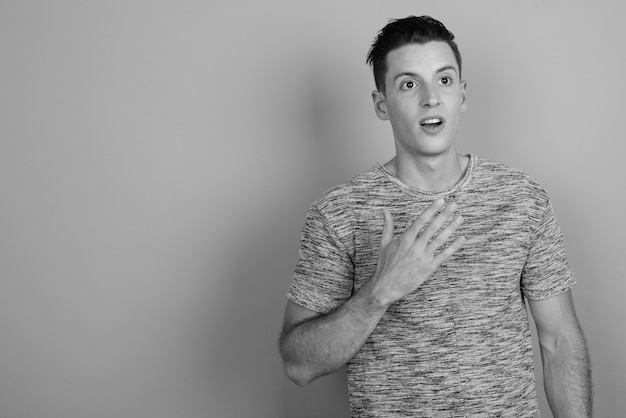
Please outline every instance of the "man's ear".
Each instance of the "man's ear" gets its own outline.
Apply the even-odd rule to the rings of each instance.
[[[389,116],[387,112],[385,97],[383,93],[378,90],[374,90],[372,93],[372,98],[376,114],[382,120],[389,120]]]
[[[461,84],[461,92],[462,96],[461,109],[462,112],[466,110],[467,109],[467,105],[466,103],[467,99],[467,95],[466,91],[467,83],[466,81],[462,81]]]

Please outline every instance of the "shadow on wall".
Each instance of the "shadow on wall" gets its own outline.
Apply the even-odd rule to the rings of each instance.
[[[286,166],[297,167],[297,172],[288,172],[280,160],[292,157],[280,154],[280,150],[267,150],[267,172],[261,175],[269,177],[267,183],[280,191],[269,196],[261,193],[262,199],[254,202],[255,207],[247,210],[247,216],[232,223],[237,227],[226,236],[227,248],[221,248],[220,252],[227,255],[227,277],[222,277],[219,305],[219,320],[211,320],[218,326],[210,332],[210,357],[213,391],[217,406],[215,416],[268,418],[349,417],[345,370],[323,377],[304,388],[298,387],[285,376],[278,350],[277,341],[282,323],[287,291],[296,265],[300,233],[309,205],[326,189],[345,180],[346,170],[353,170],[357,160],[354,155],[340,155],[332,143],[348,133],[350,120],[341,123],[331,106],[335,98],[323,75],[310,84],[311,94],[302,97],[300,105],[305,113],[298,129],[304,134],[306,153],[300,166],[292,164]],[[226,218],[236,218],[236,213],[225,213]]]

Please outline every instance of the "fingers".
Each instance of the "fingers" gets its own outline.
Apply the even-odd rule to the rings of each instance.
[[[383,208],[383,229],[381,241],[381,247],[385,247],[393,240],[394,224],[393,218],[390,212],[387,208]]]
[[[463,216],[457,216],[442,229],[432,240],[428,245],[429,249],[433,252],[447,241],[455,230],[463,223]],[[432,230],[436,231],[441,225],[435,225]],[[429,239],[431,236],[424,236],[424,239]],[[428,234],[430,235],[431,230]]]
[[[429,207],[425,209],[409,227],[405,232],[405,234],[410,235],[415,239],[419,233],[432,219],[437,213],[444,204],[445,202],[443,198],[439,198],[432,203]]]
[[[427,248],[431,250],[431,254],[448,240],[452,234],[463,222],[463,218],[459,216],[449,222],[457,208],[457,204],[453,202],[449,204],[442,210],[441,209],[446,201],[440,198],[435,201],[424,210],[406,230],[403,234],[404,241],[409,245],[416,240],[422,243],[420,248]],[[393,240],[394,224],[392,216],[390,212],[387,208],[383,208],[383,232],[381,242],[381,247],[387,246]],[[446,228],[441,228],[447,223]]]
[[[433,218],[425,229],[421,233],[419,238],[425,243],[435,236],[442,227],[452,216],[457,207],[456,203],[452,202],[445,207],[439,214]],[[445,241],[459,224],[452,222],[440,233],[448,232],[447,236],[444,235],[441,237],[446,239],[441,239],[437,237],[436,241],[439,241],[439,247]],[[450,231],[445,231],[450,227],[454,228]]]
[[[447,247],[434,257],[433,261],[434,265],[438,266],[447,260],[457,251],[461,248],[466,241],[464,237],[457,237],[451,245]]]

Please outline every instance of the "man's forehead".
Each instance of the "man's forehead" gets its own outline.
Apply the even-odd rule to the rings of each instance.
[[[388,76],[395,78],[397,74],[409,71],[416,71],[433,73],[439,72],[443,69],[448,70],[453,70],[458,73],[459,71],[455,56],[453,50],[446,42],[440,41],[432,41],[423,44],[413,43],[404,45],[389,52],[386,57]]]

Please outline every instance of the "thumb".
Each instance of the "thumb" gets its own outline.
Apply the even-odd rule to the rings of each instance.
[[[390,212],[387,208],[383,208],[382,213],[383,211],[383,229],[381,241],[381,247],[385,247],[393,240],[394,224],[393,218]]]

